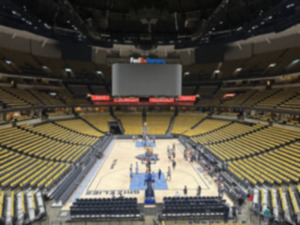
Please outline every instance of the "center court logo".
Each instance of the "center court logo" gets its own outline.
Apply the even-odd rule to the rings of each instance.
[[[146,161],[148,159],[146,155],[147,154],[141,154],[139,155],[138,155],[134,158],[141,160],[142,161]],[[159,160],[158,155],[159,154],[152,154],[150,158],[150,160],[153,162],[151,163],[158,161]]]
[[[138,58],[130,57],[130,63],[137,63],[152,64],[164,64],[166,63],[164,59],[152,59],[148,57],[146,58],[140,57]]]

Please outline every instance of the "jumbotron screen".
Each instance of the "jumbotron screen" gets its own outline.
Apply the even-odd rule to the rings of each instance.
[[[147,63],[135,64],[117,63],[112,65],[112,96],[127,97],[127,96],[146,97],[152,96],[173,97],[180,96],[182,93],[182,65],[178,64],[145,64]]]

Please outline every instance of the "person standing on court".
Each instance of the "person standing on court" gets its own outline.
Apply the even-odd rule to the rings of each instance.
[[[183,190],[184,195],[186,196],[187,194],[187,186],[185,186]]]
[[[170,167],[168,167],[167,176],[167,180],[171,180],[171,171]]]
[[[220,182],[217,182],[218,198],[219,197],[221,197],[221,186]]]
[[[174,160],[172,160],[172,165],[174,171],[176,166],[176,161]]]
[[[171,151],[169,149],[168,154],[168,158],[171,162],[172,159],[171,158],[172,154],[171,156]]]
[[[133,173],[131,169],[130,172],[130,181],[132,181]]]
[[[224,184],[222,182],[218,182],[218,195],[221,199],[223,197],[224,189]]]
[[[201,193],[201,186],[199,185],[197,189],[197,193],[196,196],[199,197],[200,197]]]
[[[221,198],[222,198],[225,190],[224,183],[222,181],[220,186],[221,188]]]
[[[138,176],[138,170],[139,172],[138,161],[136,164],[136,179]]]
[[[161,172],[162,174],[161,169],[159,169],[158,174],[158,178],[160,181],[161,177]]]

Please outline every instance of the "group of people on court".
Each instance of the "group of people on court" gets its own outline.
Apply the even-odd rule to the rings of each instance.
[[[196,197],[200,197],[201,195],[201,190],[202,190],[201,186],[198,186],[196,192]],[[188,195],[188,189],[186,185],[185,184],[183,191],[183,195],[186,196]],[[180,196],[179,192],[176,192],[175,197],[180,197]]]
[[[176,159],[176,154],[175,150],[176,146],[174,142],[171,149],[169,145],[167,148],[167,152],[169,161],[173,162],[172,163],[173,170],[175,170],[176,164],[175,157]]]
[[[133,170],[133,166],[131,163],[129,168],[130,174],[130,181],[132,181],[134,174]],[[137,163],[136,161],[135,174],[136,179],[138,179],[139,169],[138,161]],[[163,170],[159,169],[157,174],[158,176],[158,180],[161,180],[162,172],[162,171]],[[167,178],[170,178],[171,176],[171,171],[169,166],[167,173]],[[146,165],[147,169],[147,172],[146,170],[145,176],[148,176],[150,172],[150,168],[147,166]]]
[[[139,170],[138,162],[136,162],[135,172],[136,178],[137,180],[138,176]],[[130,176],[131,182],[134,174],[133,173],[133,165],[131,164],[129,169],[130,171]]]
[[[172,162],[172,167],[174,171],[176,167],[176,160],[175,162],[176,154],[176,146],[174,142],[171,149],[169,145],[167,148],[167,152],[169,161]],[[223,196],[224,189],[224,185],[222,181],[218,179],[217,182],[219,198]],[[166,175],[166,180],[169,181],[171,180],[171,168],[169,165],[168,168]],[[136,162],[135,171],[136,180],[138,178],[139,168],[138,162]],[[134,175],[133,170],[133,165],[131,164],[129,170],[130,168],[130,178],[132,182],[132,180]],[[188,193],[188,190],[186,185],[185,185],[183,190],[183,194],[185,197]],[[198,186],[197,189],[196,196],[200,196],[201,194],[201,186]],[[157,174],[158,176],[158,180],[161,180],[162,172],[162,171],[163,170],[159,169]],[[151,172],[150,167],[149,169],[146,165],[147,169],[145,176],[145,180],[147,179],[146,176],[148,177],[148,176]],[[177,191],[175,196],[179,196],[179,194]]]
[[[151,141],[154,145],[156,142],[156,140],[154,135],[148,135],[150,136],[144,135],[143,134],[142,140],[143,146],[146,147],[150,145],[151,147],[151,143],[150,143]],[[132,138],[133,142],[137,142],[139,138],[139,136],[137,135],[133,135]]]
[[[169,161],[172,162],[172,167],[174,171],[176,167],[176,160],[175,162],[176,155],[175,148],[175,144],[174,142],[171,149],[169,145],[167,148],[167,153]],[[169,165],[168,167],[166,180],[169,181],[171,180],[171,170]]]

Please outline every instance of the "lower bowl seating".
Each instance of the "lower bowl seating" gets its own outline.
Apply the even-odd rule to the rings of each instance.
[[[70,211],[71,215],[71,220],[91,219],[98,220],[117,218],[120,219],[142,219],[142,214],[138,208],[137,202],[137,198],[123,198],[107,199],[77,199],[76,200],[71,207]]]
[[[183,217],[187,217],[191,218],[192,217],[209,218],[224,217],[225,201],[220,198],[216,197],[165,197],[164,202],[163,209],[160,216],[165,219],[170,218],[178,217],[182,218]]]

